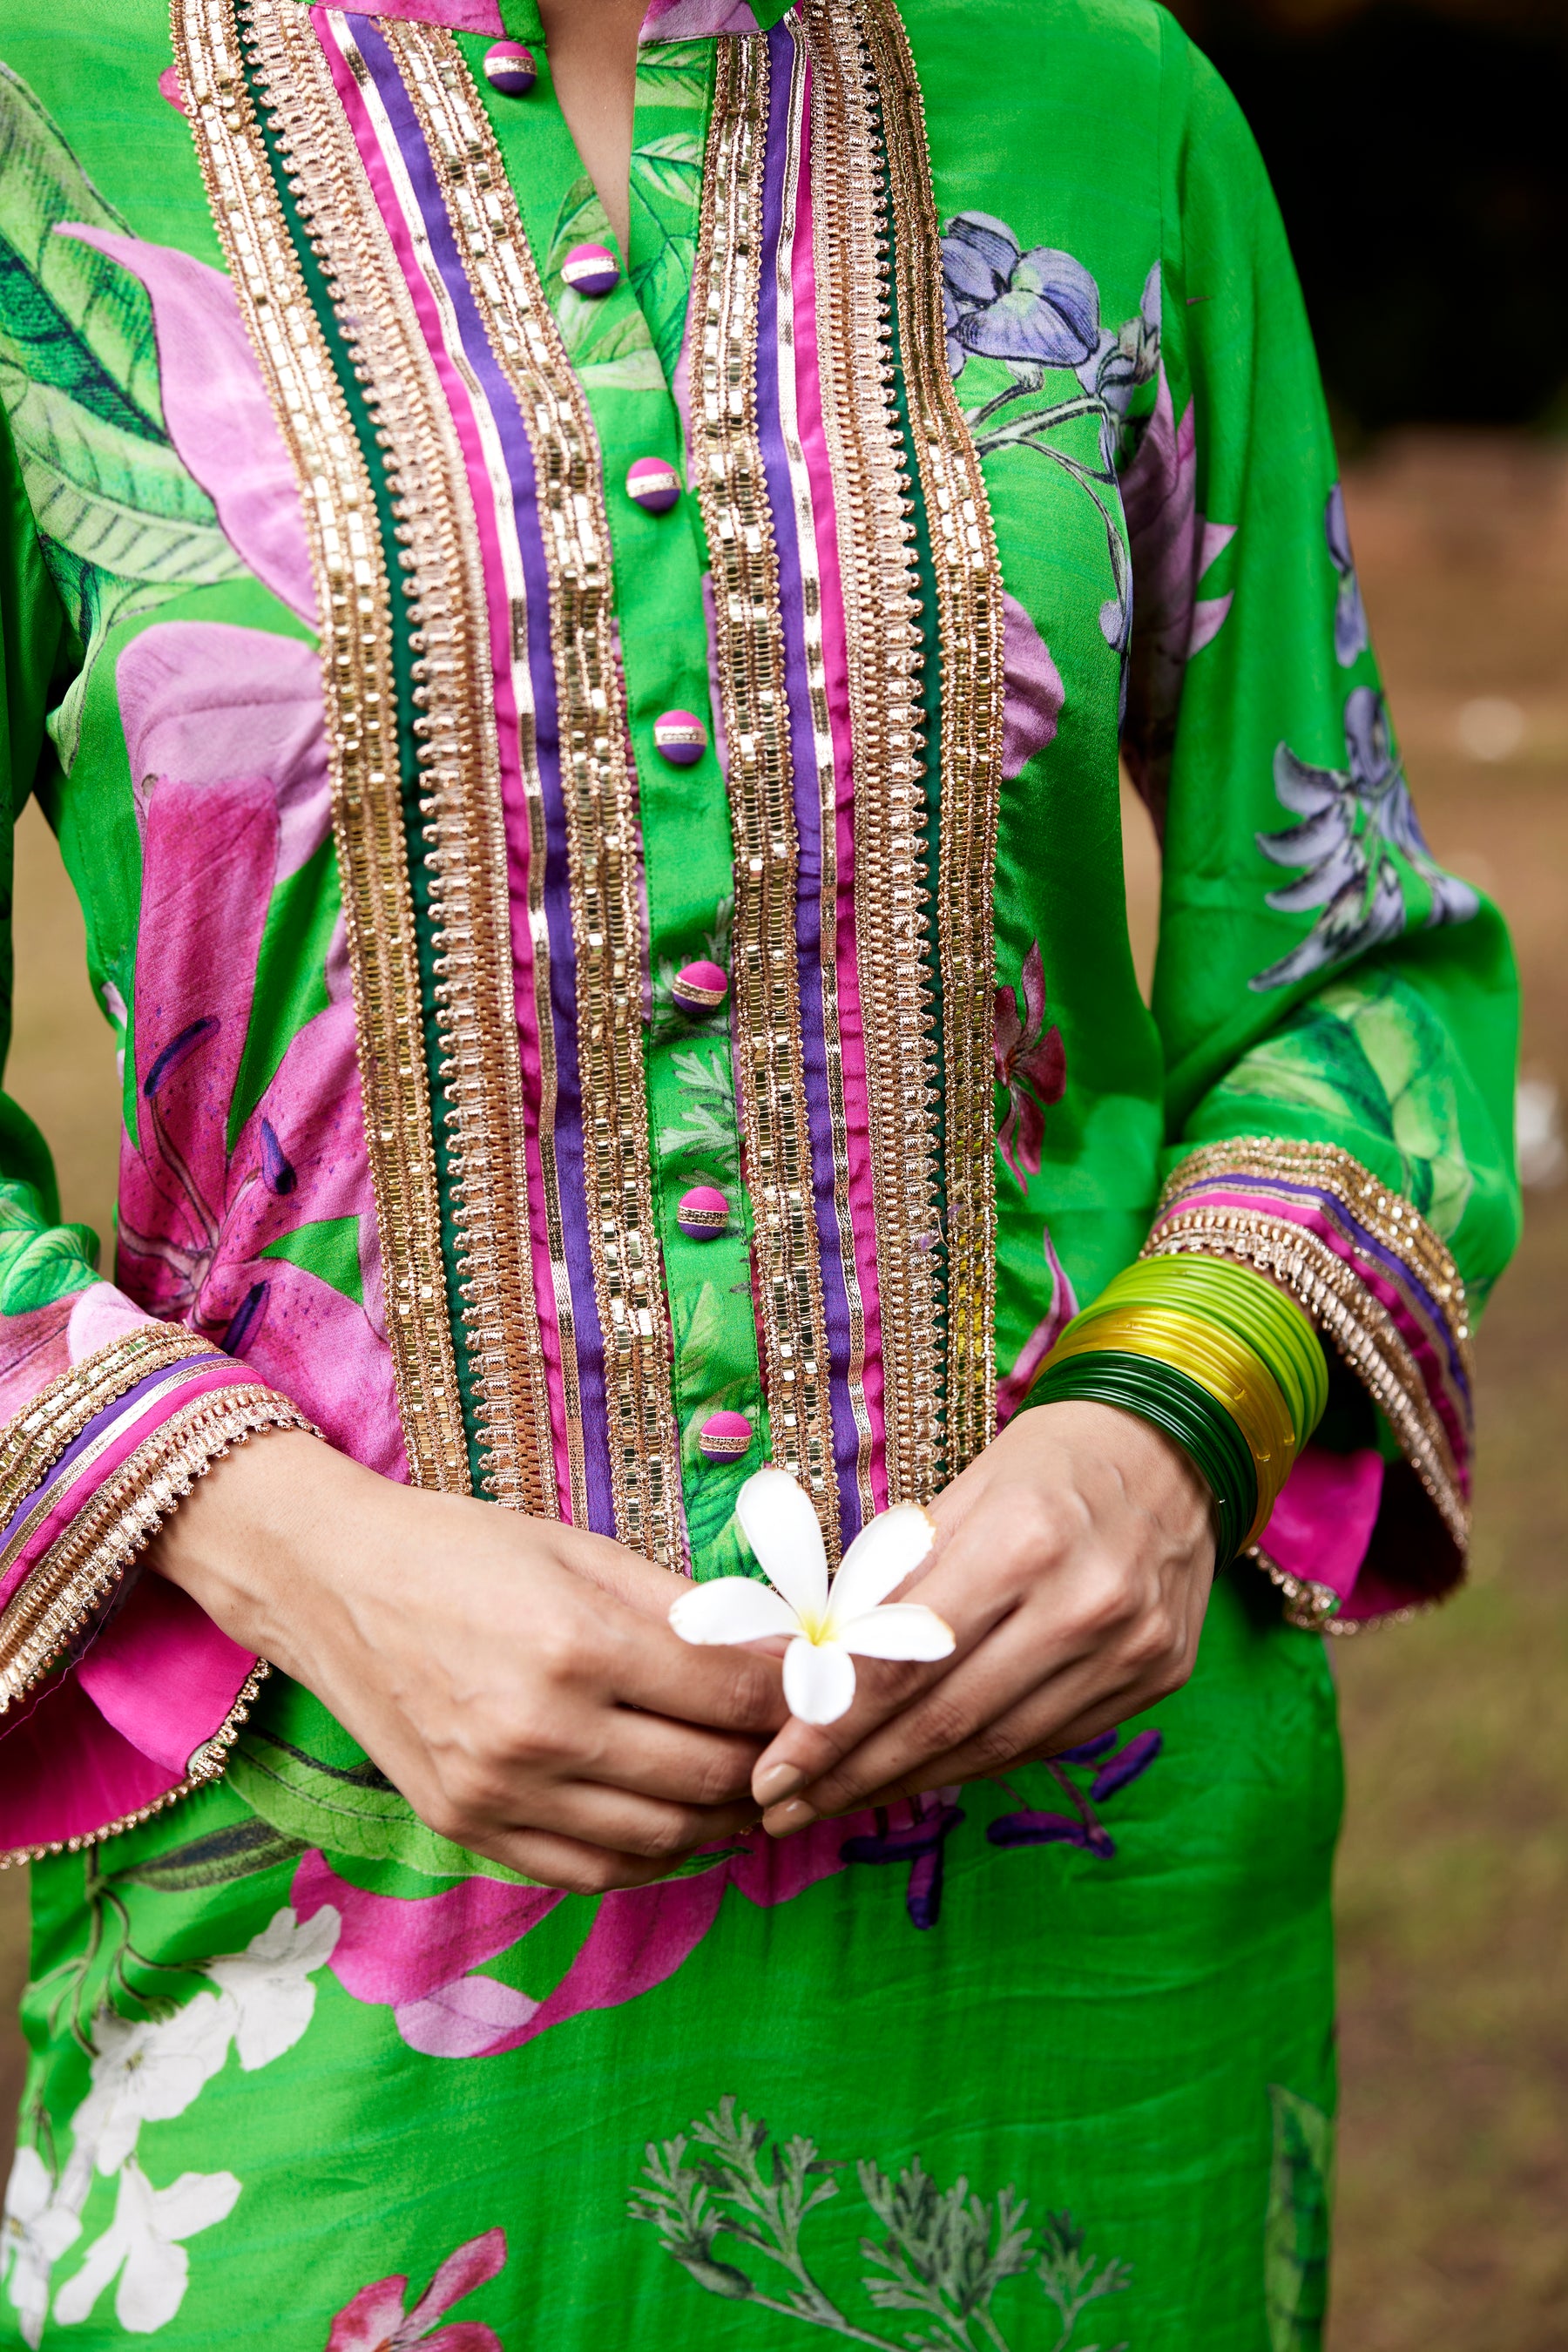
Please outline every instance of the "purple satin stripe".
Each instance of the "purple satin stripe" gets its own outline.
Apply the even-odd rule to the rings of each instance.
[[[527,655],[533,692],[535,744],[546,819],[544,907],[551,952],[551,991],[557,1070],[555,1139],[564,1247],[574,1309],[590,1523],[595,1531],[614,1537],[616,1527],[611,1482],[602,1337],[587,1230],[582,1091],[576,1037],[575,963],[554,667],[550,628],[551,599],[531,445],[516,398],[493,354],[451,235],[447,211],[425,141],[392,54],[372,21],[355,21],[355,40],[390,123],[416,198],[430,247],[458,321],[463,349],[495,424],[510,481],[527,594]],[[508,813],[527,827],[522,812]]]
[[[166,1363],[148,1374],[96,1415],[51,1465],[47,1474],[18,1506],[5,1528],[0,1531],[0,1553],[9,1545],[17,1528],[31,1513],[43,1495],[59,1483],[80,1454],[117,1422],[133,1412],[151,1391],[174,1376],[181,1367]],[[220,1360],[203,1353],[191,1358],[192,1365],[205,1368]]]
[[[1226,1189],[1285,1195],[1314,1202],[1337,1220],[1355,1244],[1375,1260],[1422,1305],[1436,1334],[1439,1335],[1450,1374],[1468,1407],[1471,1393],[1446,1311],[1425,1287],[1405,1260],[1384,1245],[1361,1223],[1337,1196],[1312,1186],[1285,1180],[1227,1173],[1222,1181]],[[1179,1198],[1198,1197],[1211,1187],[1206,1181]]]
[[[794,363],[793,354],[780,350],[778,289],[779,255],[784,231],[791,89],[795,56],[794,37],[782,23],[767,34],[771,65],[764,172],[757,378],[759,435],[774,528],[784,635],[798,861],[795,921],[806,1110],[830,1374],[830,1405],[843,1543],[847,1547],[859,1529],[859,1438],[850,1396],[851,1325],[835,1191],[835,1160],[826,1067],[821,937],[822,829],[794,491],[779,404],[779,369]]]

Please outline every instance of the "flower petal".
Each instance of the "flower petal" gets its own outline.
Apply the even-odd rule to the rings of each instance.
[[[694,1586],[673,1602],[668,1618],[672,1628],[683,1640],[699,1644],[740,1643],[772,1635],[797,1635],[801,1622],[787,1601],[778,1592],[749,1577],[726,1577]]]
[[[822,1533],[811,1501],[792,1475],[771,1466],[757,1472],[742,1486],[736,1502],[736,1516],[763,1573],[805,1622],[819,1620],[827,1604],[827,1567]]]
[[[829,1624],[836,1637],[839,1625],[873,1609],[926,1559],[935,1539],[935,1527],[923,1508],[916,1504],[900,1504],[872,1518],[852,1542],[833,1581],[828,1608]]]
[[[856,1682],[854,1663],[847,1649],[837,1642],[816,1643],[798,1636],[785,1652],[783,1671],[784,1694],[794,1717],[805,1723],[823,1727],[842,1717],[853,1702]]]
[[[956,1639],[947,1623],[924,1604],[909,1602],[885,1605],[835,1629],[835,1641],[855,1654],[889,1660],[930,1662],[952,1655]]]

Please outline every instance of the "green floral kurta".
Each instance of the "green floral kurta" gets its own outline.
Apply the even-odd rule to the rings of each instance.
[[[1319,1638],[1436,1599],[1459,1575],[1468,1529],[1471,1316],[1512,1243],[1510,961],[1495,911],[1433,862],[1413,810],[1372,658],[1306,327],[1279,222],[1247,132],[1204,60],[1147,0],[655,0],[642,35],[627,253],[618,253],[556,104],[532,0],[175,0],[85,4],[69,35],[0,1],[0,375],[9,422],[3,621],[11,809],[37,792],[85,907],[93,982],[123,1043],[124,1132],[114,1282],[58,1211],[42,1139],[8,1102],[0,1133],[0,1792],[5,1848],[34,1862],[33,2055],[3,2242],[7,2341],[474,2352],[640,2341],[782,2347],[808,2329],[893,2348],[1305,2352],[1321,2335],[1332,2099],[1329,1873],[1340,1796],[1332,1695]],[[1149,1717],[1053,1763],[770,1843],[752,1836],[650,1889],[590,1901],[526,1885],[435,1836],[326,1714],[132,1563],[150,1529],[226,1444],[299,1415],[384,1475],[595,1527],[700,1578],[745,1568],[734,1494],[769,1459],[802,1480],[835,1555],[875,1509],[936,1491],[1013,1412],[1065,1320],[1140,1251],[1208,1250],[1276,1273],[1333,1342],[1335,1398],[1256,1551],[1218,1581],[1194,1682]],[[1163,836],[1162,935],[1152,1009],[1133,978],[1120,864],[1119,750]]]

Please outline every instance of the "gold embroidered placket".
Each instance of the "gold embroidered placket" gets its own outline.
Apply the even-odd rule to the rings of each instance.
[[[799,16],[812,68],[812,192],[824,425],[834,486],[848,660],[855,782],[855,921],[865,1030],[886,1421],[888,1499],[927,1501],[942,1482],[945,1465],[933,1020],[927,973],[929,912],[924,853],[924,747],[918,674],[923,659],[910,475],[894,404],[885,176],[875,125],[869,60],[853,0],[804,0]]]
[[[448,1171],[464,1330],[472,1361],[485,1493],[531,1515],[557,1516],[557,1489],[531,1260],[524,1119],[515,1010],[506,846],[492,709],[492,657],[477,520],[447,400],[313,34],[302,17],[263,47],[264,68],[289,94],[281,112],[304,205],[316,229],[384,449],[416,660],[413,698],[432,918],[436,1003],[450,1150]],[[410,195],[402,208],[433,303],[443,311],[446,293]],[[354,46],[352,18],[333,13],[333,34],[374,114],[380,101]],[[391,140],[382,142],[388,170],[402,170]]]
[[[469,1475],[439,1247],[440,1211],[423,1045],[418,969],[399,792],[397,728],[391,655],[390,589],[381,554],[372,487],[289,236],[242,65],[241,40],[276,57],[285,32],[309,23],[291,0],[173,0],[175,63],[216,225],[280,430],[296,468],[311,549],[319,614],[334,820],[353,975],[365,1128],[385,1276],[388,1330],[405,1444],[416,1484],[466,1492]]]
[[[603,1332],[616,1527],[623,1541],[675,1569],[685,1565],[685,1538],[669,1340],[655,1223],[643,1051],[643,940],[636,783],[627,751],[625,689],[614,641],[612,558],[596,440],[586,399],[572,371],[468,68],[450,37],[424,24],[384,24],[424,126],[476,306],[530,431],[551,596],[552,637],[559,706],[577,977],[577,1037],[582,1064],[588,1228]]]
[[[693,456],[711,563],[734,848],[733,1032],[748,1184],[753,1206],[758,1315],[774,1461],[798,1477],[815,1500],[831,1560],[838,1556],[839,1514],[828,1387],[828,1360],[811,1162],[795,931],[799,861],[778,566],[757,414],[757,374],[770,63],[765,36],[721,40],[691,303]]]
[[[863,0],[861,19],[882,116],[891,208],[902,377],[931,535],[941,661],[940,843],[936,913],[943,1029],[942,1151],[946,1295],[946,1469],[955,1475],[995,1434],[994,1313],[996,1230],[994,902],[1004,725],[1004,607],[1000,565],[980,461],[955,393],[946,355],[942,254],[920,84],[900,16],[891,0]]]

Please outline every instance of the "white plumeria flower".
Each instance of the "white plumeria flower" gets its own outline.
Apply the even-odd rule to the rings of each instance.
[[[229,1998],[204,1991],[166,2019],[130,2022],[110,2010],[100,2012],[94,2028],[98,2050],[91,2067],[91,2087],[71,2123],[78,2150],[91,2147],[100,2173],[113,2174],[132,2152],[142,2121],[169,2119],[183,2114],[225,2063],[238,2019]]]
[[[678,1635],[697,1644],[738,1643],[781,1634],[792,1637],[784,1658],[784,1690],[794,1717],[819,1727],[837,1720],[851,1706],[856,1687],[855,1655],[905,1661],[933,1661],[952,1654],[952,1631],[930,1608],[916,1602],[887,1603],[886,1597],[928,1556],[936,1530],[919,1505],[900,1504],[873,1518],[854,1539],[830,1585],[824,1539],[813,1504],[791,1474],[766,1467],[744,1482],[735,1504],[740,1524],[773,1590],[747,1577],[722,1578],[694,1586],[673,1603],[669,1620]]]
[[[114,2219],[109,2230],[89,2248],[81,2269],[58,2292],[53,2311],[56,2321],[66,2326],[85,2321],[110,2281],[121,2274],[114,2309],[120,2326],[129,2333],[155,2333],[178,2314],[188,2283],[189,2259],[181,2242],[226,2219],[240,2193],[241,2181],[226,2170],[207,2177],[187,2171],[164,2189],[154,2189],[133,2159],[127,2159],[121,2174]]]
[[[291,1907],[283,1906],[241,1954],[214,1958],[205,1972],[236,2012],[235,2043],[242,2070],[250,2071],[268,2064],[299,2042],[310,2023],[317,1994],[310,1975],[329,1962],[342,1929],[340,1913],[325,1905],[302,1927]]]
[[[56,2184],[35,2147],[24,2145],[16,2149],[5,2198],[4,2220],[0,2226],[0,2270],[26,2345],[35,2348],[40,2344],[47,2310],[51,2268],[80,2234],[79,2214],[58,2193]]]

